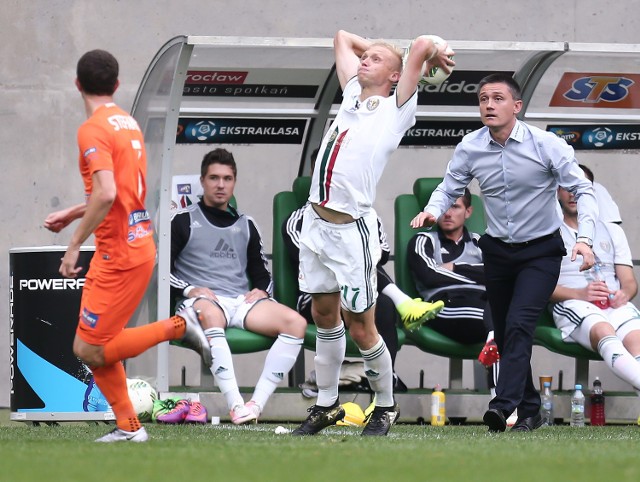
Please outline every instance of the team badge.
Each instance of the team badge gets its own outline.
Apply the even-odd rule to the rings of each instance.
[[[374,110],[378,107],[380,102],[379,99],[369,99],[367,102],[366,106],[369,111],[373,111]]]

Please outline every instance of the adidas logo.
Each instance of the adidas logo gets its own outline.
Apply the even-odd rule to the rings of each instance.
[[[215,371],[215,375],[219,375],[221,373],[228,371],[226,367],[221,366]]]
[[[282,372],[272,372],[273,375],[281,381],[284,379],[284,373]]]
[[[221,238],[218,243],[212,252],[210,257],[217,258],[229,258],[236,259],[237,255],[232,247]]]
[[[368,377],[375,377],[379,376],[379,373],[374,370],[370,369],[369,369],[365,371],[365,375]]]
[[[203,226],[196,220],[192,222],[190,227],[193,228],[200,228]]]
[[[613,354],[611,360],[611,366],[613,367],[615,363],[615,362],[618,358],[622,356],[622,354],[615,353],[617,354]]]

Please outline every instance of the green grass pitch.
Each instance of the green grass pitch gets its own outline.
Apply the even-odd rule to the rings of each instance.
[[[237,427],[229,424],[190,426],[146,425],[151,439],[148,443],[97,444],[92,441],[111,429],[111,425],[79,423],[33,426],[8,421],[8,411],[4,410],[0,417],[0,482],[42,481],[65,482],[110,481],[169,481],[173,482],[292,481],[310,482],[431,481],[632,481],[640,480],[640,427],[633,425],[574,428],[563,426],[543,428],[529,434],[517,433],[489,434],[482,425],[436,427],[413,425],[397,425],[388,436],[380,438],[362,438],[359,429],[348,427],[331,427],[314,437],[299,438],[275,434],[276,423]]]

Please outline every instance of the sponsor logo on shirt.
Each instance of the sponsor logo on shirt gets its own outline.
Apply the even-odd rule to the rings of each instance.
[[[92,158],[92,154],[98,153],[97,152],[97,148],[95,147],[91,147],[84,151],[83,156],[84,160],[88,163],[90,162]]]
[[[127,235],[127,239],[130,243],[137,239],[143,238],[150,235],[152,231],[150,228],[150,216],[147,210],[136,210],[129,214],[128,221],[130,228]]]
[[[211,257],[216,258],[233,258],[233,259],[237,258],[237,255],[232,247],[222,239],[221,239],[211,253]]]
[[[129,226],[133,226],[141,222],[149,221],[151,219],[147,210],[136,210],[129,214]]]

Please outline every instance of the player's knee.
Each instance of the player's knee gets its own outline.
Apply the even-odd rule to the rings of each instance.
[[[73,352],[81,361],[91,368],[96,367],[100,367],[104,365],[104,357],[101,347],[90,345],[77,338],[75,338],[73,346]]]
[[[365,323],[357,321],[352,320],[349,324],[349,333],[354,342],[359,345],[365,342],[369,338],[371,334],[371,330],[367,327]]]
[[[287,334],[293,336],[297,338],[303,338],[305,334],[307,323],[304,317],[295,311],[288,308],[286,315],[284,319],[284,325],[281,334]]]
[[[607,322],[603,321],[602,322],[598,322],[594,324],[591,328],[590,333],[590,337],[592,341],[596,341],[596,343],[606,336],[616,335],[615,330],[611,324]]]

